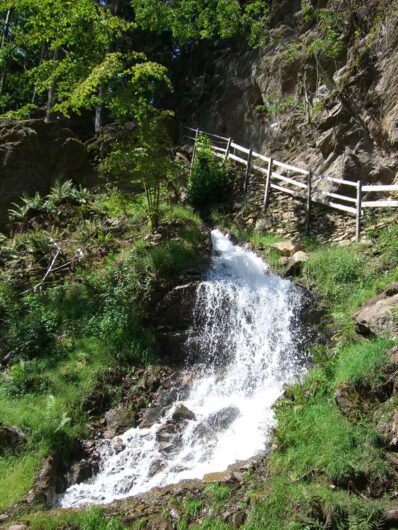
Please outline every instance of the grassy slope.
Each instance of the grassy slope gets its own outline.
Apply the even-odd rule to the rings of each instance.
[[[87,403],[99,382],[106,390],[108,373],[126,371],[137,364],[159,362],[152,350],[153,340],[150,329],[142,330],[141,321],[145,316],[145,303],[157,282],[176,280],[191,266],[196,264],[203,239],[200,219],[186,208],[163,205],[163,220],[178,222],[172,233],[175,240],[162,239],[155,245],[145,239],[149,233],[138,199],[112,192],[91,197],[84,205],[70,206],[65,221],[57,213],[49,220],[46,216],[15,232],[12,237],[3,239],[0,251],[0,341],[4,355],[16,346],[22,346],[5,370],[0,373],[0,422],[22,428],[28,434],[28,443],[18,451],[0,456],[0,513],[22,499],[32,486],[38,471],[46,456],[53,451],[62,452],[66,461],[75,437],[85,436],[88,417]],[[33,292],[32,288],[43,276],[54,251],[49,243],[51,237],[62,247],[64,262],[73,256],[77,247],[83,248],[85,258],[78,267],[61,275],[50,275],[48,285],[41,291]],[[108,384],[110,399],[117,399],[117,390]],[[109,220],[117,229],[109,230]]]
[[[353,244],[347,248],[319,246],[313,241],[307,239],[302,242],[310,257],[303,270],[301,281],[321,293],[330,321],[330,331],[333,335],[331,348],[319,347],[314,350],[315,365],[303,382],[288,389],[284,397],[276,406],[278,425],[274,438],[274,450],[270,459],[269,475],[263,485],[259,486],[249,521],[246,525],[247,530],[268,529],[272,530],[313,528],[362,529],[380,528],[384,511],[389,504],[389,493],[394,490],[394,474],[387,461],[383,437],[376,429],[373,413],[359,415],[356,421],[350,420],[341,413],[334,399],[335,390],[342,382],[374,387],[383,383],[384,371],[388,369],[389,362],[386,353],[395,342],[383,338],[363,339],[356,334],[352,313],[368,298],[380,292],[392,281],[398,279],[398,224],[373,234],[373,246]],[[383,406],[387,409],[394,404],[395,398],[391,397]]]
[[[386,458],[383,436],[376,430],[373,415],[364,414],[354,421],[344,416],[337,407],[334,397],[335,390],[343,381],[377,386],[382,381],[389,362],[386,353],[393,343],[383,338],[366,340],[356,335],[351,315],[356,308],[369,297],[379,292],[393,280],[398,279],[398,225],[393,225],[375,234],[373,246],[352,244],[349,248],[319,247],[313,240],[302,241],[310,257],[303,271],[301,281],[319,291],[327,305],[333,342],[329,348],[318,347],[313,352],[316,364],[304,381],[289,388],[276,407],[278,422],[268,474],[263,480],[257,480],[242,502],[250,502],[251,510],[245,526],[246,530],[323,528],[354,529],[362,530],[380,527],[386,507],[390,506],[389,494],[394,488],[394,477]],[[30,519],[32,528],[64,528],[68,525],[82,529],[98,516],[91,509],[88,512],[63,514],[37,514]],[[240,230],[237,235],[250,241],[277,268],[277,254],[268,246],[276,239],[272,236]],[[202,524],[184,523],[182,528],[227,530],[229,526],[221,520],[209,517]],[[119,528],[121,524],[112,519],[102,521],[103,528]],[[163,264],[163,258],[156,259],[157,249],[154,258],[145,253],[144,261]],[[197,506],[189,505],[186,510],[190,521]],[[394,407],[394,397],[382,406],[387,410]],[[192,216],[183,209],[176,212],[179,216]],[[162,274],[173,273],[168,264]],[[138,248],[143,244],[140,238]]]

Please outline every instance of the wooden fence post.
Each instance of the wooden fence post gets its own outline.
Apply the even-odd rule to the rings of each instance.
[[[224,164],[228,159],[232,142],[232,138],[229,138],[228,141],[227,145],[226,150],[224,161]]]
[[[312,184],[312,170],[309,170],[307,181],[306,213],[305,222],[305,235],[309,235],[310,231],[311,209]]]
[[[252,149],[250,149],[248,154],[248,158],[247,163],[245,175],[244,186],[243,193],[244,191],[244,200],[246,200],[247,190],[249,177],[251,165],[252,155]]]
[[[273,163],[273,159],[272,156],[269,160],[269,164],[267,173],[265,187],[263,204],[262,211],[264,212],[266,209],[268,205],[269,201],[270,188],[272,172]]]
[[[358,180],[357,185],[357,199],[356,226],[356,242],[360,242],[361,232],[361,226],[362,204],[362,182]]]

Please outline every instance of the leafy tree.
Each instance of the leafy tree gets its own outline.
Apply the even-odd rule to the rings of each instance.
[[[145,200],[144,207],[152,232],[158,228],[160,220],[160,206],[163,192],[166,188],[167,183],[173,178],[178,168],[172,158],[170,139],[165,129],[165,121],[171,114],[167,112],[159,112],[152,108],[152,112],[139,118],[135,129],[126,133],[113,146],[110,152],[99,164],[101,174],[113,181],[129,181],[136,185],[144,192]]]
[[[208,136],[201,134],[196,141],[195,156],[188,186],[188,200],[193,207],[204,216],[209,215],[212,209],[216,209],[221,205],[229,200],[231,189],[231,176],[224,162],[222,165],[212,152],[211,143]]]
[[[228,39],[239,33],[249,35],[249,43],[253,44],[261,42],[264,37],[264,27],[268,19],[269,10],[264,0],[250,0],[243,2],[235,0],[131,0],[138,26],[151,31],[159,32],[170,31],[178,44],[185,44],[191,41]]]

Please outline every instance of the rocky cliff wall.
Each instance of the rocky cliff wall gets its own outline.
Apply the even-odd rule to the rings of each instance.
[[[184,93],[180,100],[191,102],[188,107],[181,106],[179,117],[182,123],[233,138],[237,142],[296,165],[307,167],[335,177],[377,183],[390,183],[397,179],[398,163],[398,2],[356,0],[344,2],[311,2],[336,13],[339,30],[335,37],[340,51],[335,57],[322,57],[311,50],[325,34],[324,24],[315,19],[311,21],[300,8],[300,2],[287,0],[279,3],[279,10],[274,17],[268,45],[256,50],[246,50],[236,42],[228,48],[212,50],[196,61],[189,78],[184,79]]]
[[[87,153],[84,145],[72,131],[58,122],[46,124],[41,120],[31,120],[21,121],[5,120],[0,122],[0,228],[5,224],[7,217],[7,210],[13,202],[17,202],[23,193],[32,194],[36,192],[46,194],[57,179],[61,181],[71,179],[77,183],[87,183],[90,178],[92,171],[89,166]]]

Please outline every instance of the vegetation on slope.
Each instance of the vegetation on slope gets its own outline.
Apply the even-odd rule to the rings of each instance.
[[[58,185],[42,203],[46,209],[32,209],[28,200],[24,203],[25,216],[14,224],[14,230],[10,236],[3,238],[0,254],[0,291],[1,355],[3,366],[0,379],[0,422],[19,427],[27,436],[27,442],[16,451],[0,456],[0,512],[5,510],[24,497],[31,487],[46,456],[55,452],[67,463],[77,439],[86,436],[88,418],[93,413],[91,401],[99,384],[108,396],[108,406],[119,397],[115,379],[120,381],[131,367],[151,362],[162,363],[156,352],[151,328],[145,325],[153,291],[165,282],[175,283],[200,261],[203,238],[200,219],[187,208],[161,203],[162,222],[167,235],[155,243],[151,237],[141,195],[124,194],[116,190],[96,194],[84,192],[84,201],[78,201],[69,195],[83,192],[67,185],[62,196]],[[59,194],[54,208],[48,204]],[[53,267],[43,282],[52,262]]]

